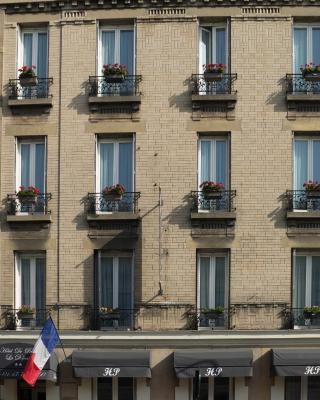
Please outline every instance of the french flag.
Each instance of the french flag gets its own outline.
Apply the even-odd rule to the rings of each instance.
[[[27,362],[23,372],[22,377],[29,385],[34,386],[42,370],[60,339],[56,328],[50,316],[50,318],[46,322]]]

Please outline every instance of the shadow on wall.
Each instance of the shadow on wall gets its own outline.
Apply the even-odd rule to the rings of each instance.
[[[68,108],[76,110],[78,115],[79,114],[88,115],[89,113],[88,104],[89,92],[90,88],[89,85],[89,81],[85,81],[80,85],[81,91],[81,93],[75,96],[68,105]]]
[[[277,81],[279,87],[280,85],[280,91],[277,91],[272,93],[268,96],[266,100],[266,104],[275,106],[274,107],[274,112],[278,112],[285,113],[287,112],[286,99],[285,101],[286,91],[286,79],[287,78],[283,77]]]
[[[256,350],[254,355],[253,370],[253,374],[252,378],[249,378],[248,399],[269,400],[271,395],[270,388],[270,379],[271,357],[271,351],[268,350],[266,351],[262,349],[259,355],[257,353],[258,350]]]
[[[162,359],[153,366],[152,371],[151,387],[150,396],[152,400],[175,400],[175,387],[176,379],[174,370],[172,367],[174,361],[172,352],[171,354]],[[155,353],[158,350],[154,350]]]
[[[176,107],[181,112],[189,112],[189,114],[192,110],[191,96],[192,92],[192,80],[191,78],[187,78],[183,83],[183,85],[188,87],[189,88],[185,91],[179,94],[175,94],[169,97],[169,106],[172,107]]]
[[[283,193],[277,199],[280,204],[279,207],[278,207],[268,214],[268,218],[273,222],[275,227],[278,228],[285,228],[286,226],[286,214],[287,204],[286,195],[287,194]]]
[[[190,194],[187,194],[182,198],[181,203],[178,207],[175,208],[163,218],[163,222],[174,225],[177,225],[182,229],[190,228],[190,216],[192,201]]]

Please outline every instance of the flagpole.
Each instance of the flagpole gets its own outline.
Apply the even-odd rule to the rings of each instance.
[[[66,353],[61,340],[59,333],[55,325],[50,313],[49,312],[49,317],[56,331],[59,341],[61,347],[63,351],[65,358],[66,360],[67,358]]]

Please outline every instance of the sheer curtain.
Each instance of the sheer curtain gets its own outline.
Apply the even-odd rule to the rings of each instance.
[[[102,31],[101,37],[102,51],[101,57],[102,61],[102,65],[107,64],[114,64],[115,62],[115,31]]]
[[[209,64],[211,61],[211,41],[212,31],[207,28],[200,28],[200,46],[199,53],[200,51],[199,61],[200,65],[199,66],[199,72],[201,75],[204,71],[203,70],[203,65],[205,64]]]
[[[41,193],[45,193],[45,178],[44,174],[45,170],[45,147],[44,143],[40,143],[42,144],[36,144],[35,147],[35,186],[39,189]]]
[[[133,30],[121,30],[120,33],[120,63],[125,65],[128,67],[128,71],[129,75],[132,75],[134,71],[134,62],[133,57],[134,51],[133,53],[134,45],[134,39]]]
[[[119,143],[119,181],[118,183],[122,184],[127,192],[131,192],[133,189],[132,180],[133,182],[133,166],[132,147],[132,143]]]
[[[320,141],[318,140],[313,140],[313,180],[320,182]]]
[[[226,270],[225,261],[225,257],[216,257],[215,259],[216,263],[215,272],[216,276],[215,277],[215,307],[224,307],[225,305],[225,268]]]
[[[300,69],[301,65],[305,65],[307,63],[312,62],[312,60],[307,60],[307,29],[305,28],[294,28],[294,73],[299,74],[301,73]]]
[[[132,257],[119,257],[118,282],[119,294],[118,292],[119,299],[118,297],[119,308],[123,310],[128,310],[132,309]]]
[[[304,140],[295,140],[295,147],[294,151],[295,159],[294,173],[295,177],[294,182],[295,190],[303,190],[303,185],[308,179],[308,141]]]
[[[36,73],[39,78],[47,78],[47,71],[48,61],[47,57],[48,53],[47,42],[47,33],[45,32],[39,32],[38,35],[38,50],[36,68],[37,66]]]
[[[227,180],[227,170],[226,165],[227,149],[227,145],[226,141],[223,141],[220,140],[216,141],[216,178],[215,178],[217,182],[222,183],[226,186]]]
[[[24,33],[23,36],[23,65],[31,67],[33,64],[33,34],[31,33]],[[19,68],[21,67],[20,65]]]
[[[200,148],[201,168],[201,173],[199,185],[203,182],[207,181],[212,179],[211,174],[211,145],[212,145],[211,141],[209,141],[201,140],[200,144]]]
[[[21,285],[21,304],[18,306],[25,305],[31,305],[31,297],[30,288],[31,284],[30,279],[31,275],[30,268],[30,259],[28,258],[21,258],[20,263],[21,271],[20,269]]]
[[[113,272],[114,274],[113,265],[113,257],[101,257],[100,272],[100,307],[114,307],[113,300]]]
[[[226,29],[224,28],[217,28],[216,31],[216,63],[220,63],[225,64],[227,63],[226,58]]]
[[[295,286],[294,295],[294,308],[302,309],[305,307],[306,297],[306,256],[302,256],[297,255],[295,258],[294,282]]]
[[[114,144],[112,143],[100,143],[100,191],[102,191],[106,186],[110,186],[114,184],[113,180],[114,170],[113,172],[114,164]]]
[[[316,64],[320,64],[320,28],[313,28],[312,31],[312,48],[313,56],[311,61]]]
[[[30,148],[31,148],[30,144],[21,144],[20,148],[21,156],[21,185],[23,186],[27,186],[31,185],[30,178]]]
[[[209,296],[210,274],[210,257],[200,257],[200,309],[209,308],[211,305],[209,301]]]

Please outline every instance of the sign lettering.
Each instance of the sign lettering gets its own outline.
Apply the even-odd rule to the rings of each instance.
[[[304,374],[307,375],[319,375],[320,373],[320,366],[307,366]]]
[[[120,372],[120,368],[116,368],[108,367],[104,370],[103,376],[108,377],[113,377],[118,376]]]
[[[222,368],[220,367],[215,367],[213,368],[207,368],[205,374],[206,377],[215,377],[219,376],[222,372]]]

